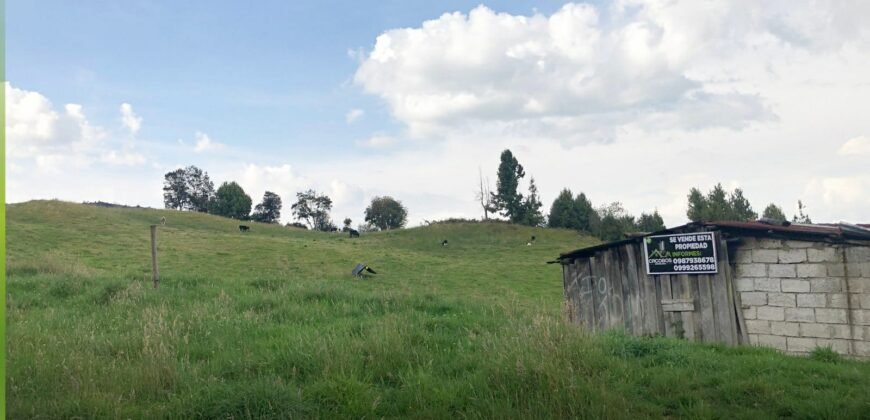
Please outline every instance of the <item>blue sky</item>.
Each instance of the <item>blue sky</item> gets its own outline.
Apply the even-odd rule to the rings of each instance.
[[[626,0],[591,2],[256,2],[256,6],[235,2],[105,1],[10,1],[6,10],[7,199],[14,202],[45,197],[84,202],[98,200],[161,207],[163,173],[192,163],[208,171],[216,182],[237,180],[257,202],[265,190],[277,191],[285,200],[284,221],[290,221],[289,205],[295,193],[310,187],[327,193],[335,200],[334,218],[360,220],[371,197],[390,194],[409,206],[411,224],[446,217],[481,217],[473,196],[480,172],[494,184],[499,152],[509,147],[536,181],[546,209],[562,188],[585,192],[596,206],[618,201],[632,214],[659,210],[669,225],[685,222],[686,195],[691,186],[707,190],[720,181],[727,189],[741,188],[759,213],[771,201],[792,214],[799,198],[818,221],[866,221],[870,212],[870,75],[870,31],[861,16],[870,15],[870,3],[859,1],[773,1],[769,2]]]
[[[348,52],[369,49],[384,29],[414,26],[447,12],[471,10],[478,2],[310,2],[278,1],[249,3],[200,1],[187,2],[117,1],[8,1],[7,78],[16,84],[47,95],[56,103],[82,103],[92,120],[104,121],[116,118],[118,103],[133,103],[138,114],[149,116],[139,136],[145,139],[191,139],[193,128],[257,153],[314,158],[324,155],[361,153],[353,142],[375,131],[392,132],[398,127],[377,98],[362,93],[351,81],[358,63]],[[561,3],[523,1],[499,4],[499,11],[529,13],[536,7],[543,12],[556,10]],[[351,127],[344,121],[347,111],[355,108],[365,110],[365,117]]]

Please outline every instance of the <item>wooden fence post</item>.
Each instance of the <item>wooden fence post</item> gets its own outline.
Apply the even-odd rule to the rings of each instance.
[[[159,275],[157,257],[157,244],[156,239],[157,225],[151,225],[150,228],[151,245],[152,265],[152,275],[153,287],[156,289],[159,283]]]

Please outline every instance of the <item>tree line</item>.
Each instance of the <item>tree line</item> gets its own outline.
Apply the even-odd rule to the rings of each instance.
[[[506,218],[508,222],[530,226],[573,229],[593,235],[607,241],[623,239],[629,233],[648,233],[666,229],[663,219],[656,209],[651,212],[642,212],[638,218],[629,214],[619,201],[597,206],[582,192],[575,195],[570,189],[564,188],[551,204],[548,214],[544,214],[534,177],[530,176],[526,194],[519,192],[521,180],[526,176],[525,169],[511,151],[507,149],[501,152],[495,191],[491,189],[489,179],[480,174],[476,197],[484,213],[484,220],[497,215]],[[252,208],[252,199],[237,182],[223,182],[217,190],[206,172],[194,165],[165,173],[163,190],[165,207],[177,210],[203,212],[240,220],[251,220],[266,223],[279,223],[283,200],[274,192],[266,191],[261,202]],[[692,187],[687,196],[687,216],[690,221],[754,221],[759,217],[739,187],[729,193],[718,183],[706,194]],[[310,189],[296,194],[296,201],[290,206],[295,221],[286,225],[321,231],[334,231],[338,229],[331,219],[332,200],[325,194]],[[365,211],[364,223],[357,226],[360,231],[398,229],[406,226],[408,210],[401,202],[389,196],[379,196],[372,199]],[[771,203],[763,211],[762,218],[783,221],[788,220],[781,207]],[[798,212],[791,220],[798,223],[812,223],[802,202],[798,200]],[[351,229],[352,220],[345,217],[341,231]]]
[[[569,188],[564,188],[551,204],[548,216],[543,214],[534,178],[529,179],[528,194],[524,195],[518,192],[520,181],[526,174],[524,168],[510,150],[505,150],[501,153],[497,176],[495,193],[491,191],[489,180],[480,175],[476,197],[483,211],[485,221],[491,215],[500,215],[515,223],[531,226],[572,229],[594,235],[605,241],[622,239],[629,233],[638,232],[649,233],[666,229],[664,221],[656,209],[649,213],[644,212],[637,218],[627,212],[619,201],[595,207],[583,191],[576,195]],[[759,217],[739,187],[729,193],[718,183],[706,195],[696,188],[691,189],[687,197],[688,205],[687,216],[690,221],[752,221]],[[762,218],[783,221],[787,219],[781,207],[771,203],[763,210]],[[804,213],[804,204],[798,200],[798,214],[794,215],[793,222],[812,223],[810,217]]]
[[[240,220],[250,220],[265,223],[279,223],[283,205],[281,197],[274,192],[266,191],[261,202],[252,208],[253,200],[236,181],[223,182],[216,190],[207,172],[195,166],[189,166],[166,173],[164,177],[163,195],[165,208],[186,211],[202,212]],[[292,216],[297,222],[287,223],[287,227],[296,227],[322,231],[334,231],[339,230],[331,220],[332,200],[327,195],[311,189],[296,194],[296,202],[291,205]],[[407,222],[407,208],[399,201],[389,196],[376,196],[365,210],[365,223],[358,227],[362,230],[385,230],[403,228]],[[350,230],[352,222],[351,218],[344,218],[342,231]]]
[[[636,231],[654,231],[664,229],[664,223],[657,211],[636,218],[626,212],[621,203],[617,202],[595,208],[583,192],[576,196],[566,187],[552,203],[548,216],[541,211],[542,205],[534,178],[530,175],[527,194],[523,194],[518,191],[521,179],[526,176],[525,170],[510,150],[506,149],[501,153],[497,176],[495,192],[491,191],[488,180],[480,176],[476,197],[484,213],[484,219],[489,219],[490,214],[506,217],[510,222],[530,226],[573,229],[595,235],[604,240],[621,239],[625,233]]]

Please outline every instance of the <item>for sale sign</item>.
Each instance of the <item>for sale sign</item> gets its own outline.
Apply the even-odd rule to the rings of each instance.
[[[663,274],[703,274],[718,273],[718,267],[714,232],[701,232],[697,233],[664,235],[644,237],[644,250],[646,257],[647,273],[652,275]]]

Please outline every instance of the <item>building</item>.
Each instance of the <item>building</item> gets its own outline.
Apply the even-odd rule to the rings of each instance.
[[[870,359],[870,225],[765,223],[758,222],[700,222],[564,253],[556,260],[562,265],[564,288],[570,319],[592,331],[620,328],[637,335],[662,335],[702,341],[769,346],[789,353],[804,354],[818,347],[829,347],[841,354]]]

